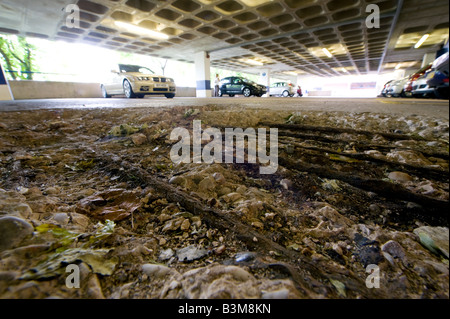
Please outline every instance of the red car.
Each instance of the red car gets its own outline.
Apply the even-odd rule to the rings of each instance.
[[[409,97],[413,96],[412,94],[413,86],[413,82],[423,75],[431,68],[432,64],[429,64],[410,76],[407,82],[404,87],[404,94]]]

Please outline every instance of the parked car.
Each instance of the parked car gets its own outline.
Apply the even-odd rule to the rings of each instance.
[[[427,83],[427,77],[428,73],[426,73],[413,82],[412,89],[411,93],[413,97],[417,98],[424,97],[434,97],[434,89],[429,88],[428,84]]]
[[[393,82],[392,83],[387,90],[387,96],[400,97],[405,97],[404,87],[408,80],[408,77],[406,77],[401,79]]]
[[[391,80],[387,82],[384,86],[381,92],[381,95],[385,97],[387,96],[387,92],[389,88],[394,81],[395,80]]]
[[[119,64],[119,69],[111,71],[112,76],[106,82],[101,85],[102,94],[104,98],[109,98],[114,95],[124,95],[128,98],[142,98],[146,95],[164,95],[168,98],[174,98],[176,93],[176,86],[173,79],[168,77],[157,75],[151,70],[145,67],[135,65]]]
[[[269,96],[279,96],[288,97],[292,97],[296,94],[293,84],[285,82],[278,82],[269,87]]]
[[[434,89],[434,95],[439,98],[444,98],[449,99],[449,53],[447,52],[439,57],[434,61],[430,72],[427,77],[427,83],[430,89]]]
[[[252,95],[259,97],[267,93],[267,89],[265,86],[258,84],[254,82],[241,77],[228,77],[223,79],[219,84],[219,96],[228,95],[231,97],[241,94],[246,97],[250,97]]]
[[[409,97],[412,96],[413,84],[417,79],[425,74],[431,67],[431,62],[430,64],[422,68],[413,74],[409,76],[409,78],[407,82],[404,87],[404,91],[405,95]]]

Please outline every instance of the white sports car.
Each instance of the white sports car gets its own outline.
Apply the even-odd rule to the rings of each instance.
[[[119,64],[119,70],[115,70],[111,71],[112,75],[110,79],[101,85],[102,94],[104,98],[109,98],[113,95],[124,95],[128,98],[142,98],[146,95],[164,95],[168,98],[175,98],[176,86],[173,79],[165,76],[155,75],[153,71],[145,67],[134,65]]]

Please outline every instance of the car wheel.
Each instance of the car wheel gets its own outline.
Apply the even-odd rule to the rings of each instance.
[[[169,99],[171,99],[175,97],[175,94],[165,94],[165,97]]]
[[[434,95],[439,99],[449,99],[449,89],[447,88],[436,88],[434,92]]]
[[[229,97],[234,97],[236,95],[232,94],[229,94]]]
[[[289,97],[289,92],[288,91],[284,91],[282,94],[283,97]]]
[[[127,99],[128,98],[135,98],[136,96],[133,91],[130,82],[127,80],[125,80],[123,84],[124,93]]]
[[[111,98],[111,95],[107,94],[106,88],[102,85],[101,87],[102,93],[103,98]]]
[[[251,95],[251,90],[248,88],[244,88],[243,93],[244,96],[246,97],[250,97]]]
[[[222,90],[219,89],[219,91],[218,96],[221,97],[223,96],[223,94]]]

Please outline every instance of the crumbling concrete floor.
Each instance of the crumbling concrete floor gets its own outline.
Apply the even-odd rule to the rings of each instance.
[[[403,117],[369,113],[320,112],[284,112],[209,105],[204,107],[160,109],[117,109],[53,110],[3,113],[0,125],[0,228],[8,230],[0,235],[0,297],[5,298],[361,298],[448,298],[448,121],[412,115]],[[169,155],[176,140],[170,140],[172,129],[182,127],[192,131],[194,120],[202,120],[202,128],[278,128],[279,166],[275,174],[261,175],[259,164],[174,164]],[[76,265],[80,272],[80,288],[70,288],[68,265]],[[379,272],[379,288],[373,288],[367,269],[376,265]]]

